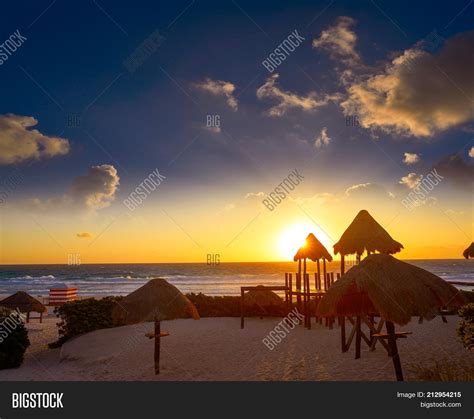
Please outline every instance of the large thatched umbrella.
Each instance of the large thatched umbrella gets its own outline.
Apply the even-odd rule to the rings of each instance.
[[[393,254],[398,252],[404,248],[402,244],[394,240],[384,228],[365,210],[361,210],[357,215],[349,226],[345,231],[338,242],[334,246],[334,254],[341,253],[341,275],[345,273],[344,264],[344,256],[350,254],[356,254],[358,261],[365,250],[368,254],[376,252],[387,254]]]
[[[468,259],[470,258],[474,258],[474,242],[472,242],[470,246],[464,250],[463,254],[464,258]]]
[[[317,267],[318,279],[320,276],[320,259],[323,259],[323,270],[324,278],[326,275],[326,260],[332,261],[332,257],[322,243],[316,238],[314,234],[310,233],[307,237],[303,246],[299,248],[294,257],[294,261],[298,261],[299,265],[299,275],[301,278],[301,260],[303,260],[303,273],[305,297],[305,304],[308,309],[309,307],[309,295],[310,291],[309,280],[306,280],[306,258],[316,262],[317,262]],[[306,325],[311,328],[310,321]],[[297,286],[299,291],[298,284]]]
[[[180,318],[188,318],[199,319],[200,317],[196,308],[187,297],[183,294],[175,287],[162,278],[151,279],[151,280],[121,300],[114,308],[112,312],[112,318],[116,324],[131,324],[143,322],[153,321],[156,315],[161,320],[166,320]]]
[[[36,312],[40,314],[40,322],[42,322],[42,317],[43,313],[47,312],[47,308],[39,301],[27,293],[22,291],[20,291],[6,298],[0,302],[0,306],[6,307],[12,310],[18,310],[22,313],[27,313],[27,322],[29,322],[31,312]]]
[[[378,314],[386,323],[388,341],[398,380],[403,379],[396,343],[394,324],[404,325],[410,322],[412,316],[419,316],[429,320],[436,316],[443,307],[454,309],[459,307],[465,303],[465,297],[453,286],[432,273],[384,254],[373,254],[368,256],[361,263],[350,270],[333,285],[322,299],[318,307],[318,316],[356,316],[360,317]],[[358,331],[356,342],[360,351],[360,319],[357,323]],[[356,354],[358,349],[356,345]]]

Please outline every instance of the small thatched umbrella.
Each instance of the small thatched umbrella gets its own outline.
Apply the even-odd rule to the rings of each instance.
[[[117,324],[133,324],[143,322],[153,321],[156,315],[161,320],[166,320],[180,318],[188,318],[199,319],[200,317],[196,308],[187,297],[183,294],[175,287],[162,278],[151,279],[151,280],[121,300],[114,308],[112,312],[113,321]]]
[[[464,258],[468,259],[470,258],[474,258],[474,242],[472,242],[470,246],[464,250],[463,254]]]
[[[310,233],[305,240],[305,245],[299,248],[293,259],[299,262],[299,274],[301,278],[301,260],[303,260],[304,266],[303,271],[303,275],[305,295],[305,305],[309,303],[309,295],[310,291],[309,280],[306,282],[306,258],[316,262],[317,262],[317,267],[318,279],[320,276],[320,259],[323,259],[323,270],[324,278],[326,275],[326,260],[332,261],[332,257],[322,243],[316,238],[314,234]],[[310,322],[307,323],[308,327],[310,327]]]
[[[274,292],[269,290],[265,290],[265,288],[263,285],[259,285],[255,288],[260,288],[263,290],[252,290],[248,291],[245,295],[245,303],[249,305],[253,305],[255,304],[263,307],[268,306],[277,306],[283,304],[283,299],[279,295]]]
[[[420,316],[429,320],[436,316],[443,307],[454,309],[459,307],[465,303],[465,297],[453,286],[432,273],[418,267],[396,259],[390,255],[378,254],[368,255],[361,263],[350,270],[333,285],[322,299],[318,307],[318,316],[369,316],[378,314],[386,323],[388,341],[398,379],[403,380],[402,372],[396,344],[396,338],[394,324],[404,325],[410,322],[412,316]],[[360,351],[360,321],[359,319],[357,332],[356,349]]]
[[[341,275],[345,273],[344,264],[344,256],[350,254],[356,254],[358,261],[365,250],[369,254],[377,251],[386,254],[393,254],[398,252],[404,248],[402,244],[394,240],[384,228],[365,210],[361,210],[357,215],[349,226],[345,231],[338,242],[334,246],[334,254],[341,253]]]
[[[26,313],[27,315],[26,321],[29,322],[31,312],[36,312],[40,314],[40,322],[42,322],[42,317],[43,313],[47,312],[47,308],[39,301],[27,293],[22,291],[20,291],[6,298],[0,302],[0,306],[6,307],[12,310],[18,310],[22,313]]]

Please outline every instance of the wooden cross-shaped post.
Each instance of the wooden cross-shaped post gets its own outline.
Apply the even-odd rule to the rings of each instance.
[[[154,332],[149,332],[144,335],[150,339],[155,339],[154,352],[154,361],[155,373],[157,376],[160,372],[160,341],[161,337],[169,336],[169,332],[161,332],[161,326],[159,317],[155,315],[154,322]]]

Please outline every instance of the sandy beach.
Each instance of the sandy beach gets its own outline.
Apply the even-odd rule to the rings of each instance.
[[[337,326],[332,330],[316,324],[310,331],[298,326],[277,346],[271,351],[264,346],[262,339],[282,320],[278,318],[247,319],[245,329],[241,331],[238,318],[204,318],[200,320],[184,319],[162,322],[162,330],[170,331],[170,336],[162,339],[161,364],[161,375],[155,376],[153,368],[153,341],[145,337],[144,333],[153,330],[152,322],[95,331],[70,340],[62,348],[51,350],[46,345],[57,338],[56,318],[50,314],[41,325],[37,320],[27,324],[31,345],[28,349],[23,365],[18,369],[0,371],[0,381],[58,380],[62,381],[85,380],[199,380],[281,380],[285,381],[304,380],[330,381],[361,380],[394,380],[392,361],[380,345],[372,353],[363,344],[361,360],[354,360],[354,346],[349,352],[342,354],[339,347],[340,335]],[[439,317],[419,325],[416,320],[401,329],[414,332],[410,337],[399,341],[399,349],[407,381],[414,379],[409,366],[415,363],[431,364],[436,361],[463,362],[474,362],[474,355],[463,348],[456,337],[457,317],[448,317],[448,323],[443,323]]]

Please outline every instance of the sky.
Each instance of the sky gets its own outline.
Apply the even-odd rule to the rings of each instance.
[[[404,249],[399,255],[403,259],[458,258],[473,239],[474,119],[474,51],[473,4],[469,0],[444,2],[322,1],[136,1],[132,3],[100,0],[74,2],[44,0],[33,2],[19,1],[2,6],[0,42],[0,264],[41,263],[67,263],[77,255],[83,263],[206,262],[209,254],[219,254],[221,262],[290,260],[307,233],[313,232],[330,250],[359,211],[366,208]],[[269,205],[268,197],[279,193],[283,201]]]

